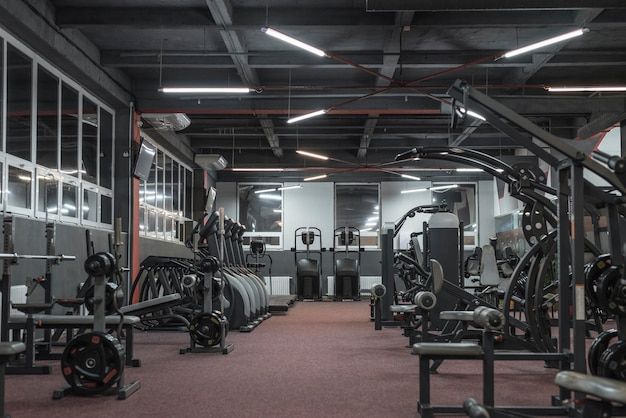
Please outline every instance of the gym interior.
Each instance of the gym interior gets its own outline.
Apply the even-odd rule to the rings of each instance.
[[[0,417],[403,417],[466,416],[476,418],[552,416],[598,417],[626,416],[626,64],[626,3],[622,0],[463,1],[449,0],[90,0],[3,0],[0,6],[0,204],[2,227],[0,325]]]

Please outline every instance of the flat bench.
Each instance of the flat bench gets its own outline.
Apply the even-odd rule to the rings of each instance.
[[[94,315],[56,315],[36,314],[31,316],[36,328],[47,329],[55,329],[62,328],[66,330],[66,337],[67,343],[73,336],[73,330],[78,329],[86,329],[92,327],[94,322]],[[138,367],[140,363],[139,360],[133,359],[133,327],[140,323],[140,318],[136,316],[124,315],[123,327],[126,335],[125,340],[125,347],[126,365],[132,367]],[[25,329],[27,322],[27,315],[11,315],[8,324],[10,329],[16,330]],[[120,316],[116,315],[105,316],[105,325],[110,328],[116,327],[120,321]]]
[[[615,402],[626,406],[626,382],[613,379],[589,375],[571,371],[560,371],[555,378],[555,384],[571,391],[582,393],[596,397],[604,401]]]
[[[141,316],[181,305],[184,301],[180,293],[175,293],[167,295],[124,306],[119,309],[119,310],[126,315]]]

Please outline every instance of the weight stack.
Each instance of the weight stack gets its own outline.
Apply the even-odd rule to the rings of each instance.
[[[459,284],[459,222],[458,218],[455,214],[446,212],[439,212],[431,215],[428,224],[430,258],[438,261],[442,265],[445,280],[454,284]],[[441,311],[453,310],[457,301],[453,296],[446,292],[444,287],[437,296],[437,306],[431,311],[432,319],[432,328],[440,331],[445,323],[438,318]]]

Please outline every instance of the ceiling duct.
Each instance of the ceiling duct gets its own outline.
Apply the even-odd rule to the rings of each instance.
[[[161,130],[165,130],[180,131],[185,129],[191,125],[191,121],[185,113],[145,113],[141,115],[143,119],[147,120],[154,129]]]
[[[226,160],[222,155],[218,154],[196,154],[194,159],[196,164],[200,166],[203,170],[221,170],[227,167],[228,164]]]

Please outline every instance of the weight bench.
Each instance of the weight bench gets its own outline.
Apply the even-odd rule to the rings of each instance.
[[[73,336],[73,330],[78,329],[87,329],[92,327],[94,322],[94,315],[81,316],[77,315],[54,315],[36,314],[32,316],[36,328],[47,329],[56,329],[61,328],[66,330],[66,341],[69,342]],[[133,327],[140,323],[140,318],[136,316],[124,315],[123,328],[126,334],[125,341],[125,352],[126,360],[125,364],[130,367],[140,367],[140,361],[133,358]],[[27,315],[12,315],[9,319],[9,328],[15,331],[25,329],[27,324]],[[114,328],[120,323],[120,317],[117,315],[111,315],[105,317],[105,323],[108,328]],[[34,350],[34,347],[27,347],[28,350]]]
[[[475,343],[462,342],[456,343],[436,343],[427,342],[414,344],[412,353],[420,356],[419,367],[419,398],[417,406],[418,412],[423,418],[431,418],[436,413],[454,414],[463,412],[463,408],[459,406],[432,406],[430,399],[430,379],[431,371],[430,364],[431,360],[459,359],[464,360],[482,360],[483,366],[483,404],[490,406],[494,406],[494,390],[493,386],[494,374],[494,334],[501,331],[504,324],[504,317],[502,313],[495,309],[484,307],[479,307],[473,311],[443,311],[439,314],[442,320],[472,322],[483,329],[482,345]]]
[[[169,309],[180,305],[184,303],[184,300],[180,293],[175,293],[167,295],[124,306],[119,309],[123,314],[141,317],[142,316],[162,310]]]
[[[614,402],[622,405],[626,405],[626,382],[608,378],[589,375],[571,371],[560,371],[555,378],[555,384],[561,387],[574,392],[583,393],[599,399],[599,400],[588,398],[583,402],[582,416],[612,416],[613,409],[612,402]]]
[[[11,418],[7,415],[5,415],[5,407],[4,403],[5,393],[5,372],[6,364],[13,359],[26,350],[25,344],[20,342],[0,342],[0,417],[5,418]]]

